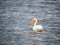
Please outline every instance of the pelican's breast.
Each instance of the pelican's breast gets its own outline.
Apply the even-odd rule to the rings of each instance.
[[[44,30],[43,29],[42,25],[37,25],[33,26],[33,28],[34,31],[40,30]]]

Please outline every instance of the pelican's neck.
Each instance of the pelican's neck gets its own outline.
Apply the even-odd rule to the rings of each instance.
[[[37,20],[34,24],[34,27],[37,23]]]

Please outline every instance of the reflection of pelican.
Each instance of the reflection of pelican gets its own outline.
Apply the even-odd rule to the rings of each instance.
[[[30,25],[34,24],[33,29],[35,31],[42,32],[43,28],[42,25],[36,25],[37,21],[37,18],[33,18],[32,21],[31,21],[27,24]]]

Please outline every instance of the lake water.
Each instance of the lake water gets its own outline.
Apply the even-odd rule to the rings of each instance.
[[[0,0],[0,45],[60,45],[60,0]],[[33,26],[27,26],[28,22],[33,18],[36,17],[37,17],[38,21],[37,25],[38,24],[39,24],[43,25],[44,29],[43,32],[38,33],[34,33],[32,29],[31,31],[31,27]]]

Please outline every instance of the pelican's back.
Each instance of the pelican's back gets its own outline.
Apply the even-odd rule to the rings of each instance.
[[[42,25],[37,25],[33,26],[33,28],[34,31],[40,30],[44,30],[43,29]]]

